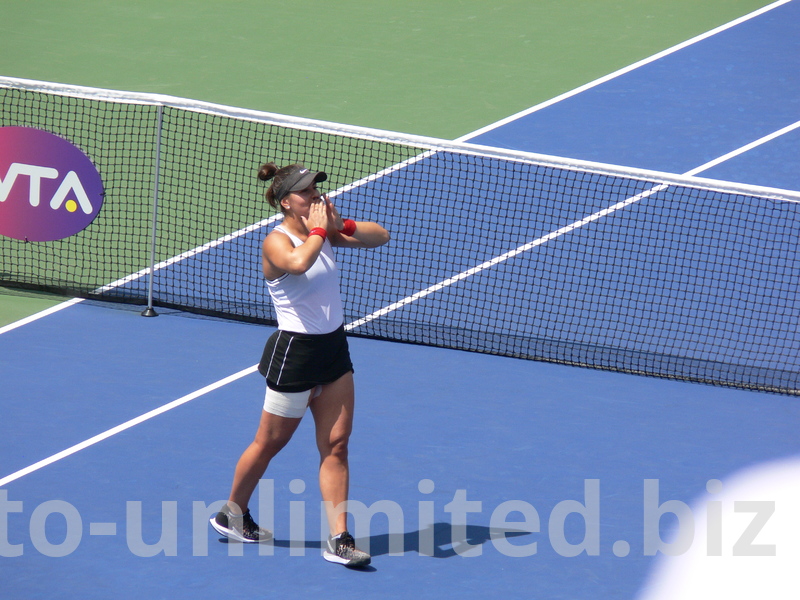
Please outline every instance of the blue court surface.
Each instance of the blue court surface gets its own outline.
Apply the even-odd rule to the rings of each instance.
[[[331,565],[319,557],[323,530],[316,479],[317,457],[310,418],[270,467],[252,504],[258,523],[275,531],[275,544],[257,547],[223,543],[207,523],[228,492],[234,464],[255,433],[262,402],[264,380],[252,370],[271,328],[164,311],[155,319],[140,318],[140,308],[83,301],[0,333],[3,395],[0,440],[0,587],[7,598],[315,598],[327,595],[363,598],[636,598],[671,547],[670,532],[703,495],[743,470],[798,456],[799,403],[791,397],[352,337],[358,406],[351,448],[353,534],[374,557],[370,568],[359,572]],[[730,153],[730,158],[701,172],[702,176],[799,191],[800,55],[800,1],[794,0],[478,133],[470,142],[678,173],[690,172]],[[766,528],[755,544],[777,546],[778,557],[798,556],[797,541],[789,533]],[[797,304],[788,304],[786,344],[796,344]],[[724,531],[725,552],[741,538],[741,531]],[[697,514],[696,537],[710,533]],[[779,503],[772,523],[786,522]]]

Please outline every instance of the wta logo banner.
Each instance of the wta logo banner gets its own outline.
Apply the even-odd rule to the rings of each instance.
[[[0,128],[0,235],[24,241],[52,241],[69,237],[85,229],[98,215],[103,203],[104,188],[99,174],[92,162],[80,149],[61,137],[39,129],[12,126]]]

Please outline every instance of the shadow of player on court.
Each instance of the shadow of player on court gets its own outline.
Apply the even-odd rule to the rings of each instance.
[[[450,523],[438,522],[425,529],[412,532],[379,534],[356,540],[357,546],[375,557],[392,554],[398,555],[410,552],[434,558],[450,558],[455,556],[481,552],[480,547],[493,539],[518,537],[529,535],[534,532],[521,530],[497,529],[479,525],[467,525],[454,528]],[[315,539],[302,542],[285,539],[276,539],[273,543],[276,548],[303,547],[307,549],[322,549],[324,543]],[[219,542],[226,543],[227,539],[221,538]]]

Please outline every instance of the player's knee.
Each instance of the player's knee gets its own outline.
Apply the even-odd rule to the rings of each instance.
[[[349,448],[349,435],[343,434],[339,436],[333,437],[325,444],[321,446],[320,451],[323,458],[330,457],[343,462],[347,460]]]

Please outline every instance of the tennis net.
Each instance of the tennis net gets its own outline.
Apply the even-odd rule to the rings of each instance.
[[[338,249],[347,329],[354,335],[789,394],[800,394],[800,305],[797,300],[800,263],[800,193],[590,163],[307,120],[168,97],[0,78],[0,125],[42,129],[71,141],[92,159],[106,188],[102,211],[84,231],[57,241],[31,242],[0,235],[0,283],[89,298],[165,307],[274,325],[275,317],[259,268],[260,241],[281,216],[271,213],[254,172],[263,161],[300,162],[330,175],[325,188],[345,217],[381,222],[393,235],[390,244],[369,252]]]

